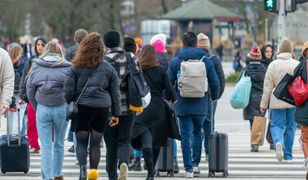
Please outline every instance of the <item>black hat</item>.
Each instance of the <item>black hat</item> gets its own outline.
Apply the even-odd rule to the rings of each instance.
[[[137,49],[136,43],[134,39],[129,37],[125,37],[127,38],[124,38],[124,49],[126,52],[130,52],[135,53]]]
[[[104,42],[107,48],[112,48],[121,46],[120,45],[120,36],[119,32],[118,32],[114,30],[111,30],[107,32],[104,35]]]

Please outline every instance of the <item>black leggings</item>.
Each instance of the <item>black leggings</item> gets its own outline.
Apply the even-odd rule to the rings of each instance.
[[[100,159],[101,152],[100,151],[100,143],[108,123],[109,113],[109,108],[95,108],[79,105],[78,106],[78,111],[76,128],[77,148],[76,146],[77,152],[77,156],[80,166],[87,164],[87,151],[89,136],[90,134],[90,169],[97,169]]]

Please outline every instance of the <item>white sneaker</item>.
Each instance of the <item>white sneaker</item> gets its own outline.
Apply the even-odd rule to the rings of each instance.
[[[118,179],[121,180],[127,180],[128,166],[127,167],[126,163],[122,163],[120,166],[120,174]]]
[[[275,154],[276,152],[276,158],[279,162],[283,161],[283,147],[281,143],[277,143],[276,146],[275,150],[276,148]]]
[[[193,173],[196,174],[200,174],[200,170],[198,166],[194,167],[193,168]]]
[[[190,172],[186,171],[185,174],[185,178],[193,178],[194,177],[194,173],[192,172]]]
[[[293,163],[293,160],[284,160],[284,162],[289,164]]]

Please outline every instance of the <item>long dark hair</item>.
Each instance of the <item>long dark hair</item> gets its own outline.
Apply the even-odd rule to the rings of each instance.
[[[159,64],[156,58],[156,55],[154,47],[151,45],[145,45],[141,50],[138,56],[138,60],[141,66],[142,70],[145,70],[154,67],[159,66]]]

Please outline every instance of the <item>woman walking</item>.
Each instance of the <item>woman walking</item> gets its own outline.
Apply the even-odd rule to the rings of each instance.
[[[257,48],[253,48],[250,52],[249,60],[250,62],[245,69],[243,73],[246,73],[243,75],[250,77],[252,85],[250,94],[250,98],[249,103],[247,107],[243,109],[244,120],[249,120],[250,125],[250,129],[252,128],[254,117],[260,115],[260,109],[259,107],[263,91],[263,86],[266,69],[264,65],[261,63],[261,59],[262,59],[260,50]],[[258,152],[259,148],[257,144],[251,144],[251,151],[254,152]]]
[[[97,169],[99,164],[101,152],[100,151],[100,142],[107,126],[114,126],[118,124],[118,117],[120,114],[120,99],[119,82],[117,74],[113,67],[108,63],[103,60],[105,49],[101,36],[97,33],[91,33],[83,40],[75,56],[72,61],[73,65],[70,70],[67,78],[65,82],[65,95],[67,102],[75,101],[79,98],[78,105],[78,110],[76,127],[77,149],[76,147],[78,161],[80,168],[80,179],[85,180],[87,179],[87,147],[90,142],[90,169]]]
[[[28,100],[26,92],[26,81],[29,75],[29,71],[30,71],[33,60],[35,59],[39,60],[38,57],[40,57],[42,54],[47,43],[46,39],[42,37],[38,37],[35,42],[35,46],[34,48],[35,54],[33,58],[25,62],[25,64],[20,82],[19,93],[19,104],[22,104],[27,103],[27,135],[29,142],[30,149],[30,153],[39,153],[40,149],[40,146],[38,140],[38,135],[36,121],[36,116],[35,111],[31,104]]]
[[[51,41],[46,45],[45,49],[39,59],[34,59],[30,74],[27,81],[27,96],[31,104],[36,111],[36,120],[38,132],[38,136],[41,143],[41,167],[42,179],[51,180],[49,179],[61,180],[63,179],[62,170],[64,155],[64,138],[67,126],[66,115],[66,109],[67,105],[65,101],[63,89],[66,74],[71,64],[64,59],[64,56],[60,45],[53,41]],[[54,138],[52,142],[52,129],[54,129]]]
[[[299,62],[292,58],[293,54],[293,47],[292,42],[288,40],[284,40],[281,44],[279,48],[279,52],[277,56],[277,59],[272,62],[269,66],[266,73],[265,78],[262,99],[260,105],[260,111],[264,113],[267,108],[271,108],[271,130],[272,136],[275,146],[276,157],[278,161],[292,162],[293,157],[292,154],[293,142],[294,142],[296,126],[295,117],[295,107],[278,99],[273,95],[273,91],[283,78],[287,72],[293,76],[294,69],[298,66]]]
[[[144,158],[148,173],[147,180],[151,180],[154,179],[154,174],[155,166],[158,156],[159,152],[159,148],[167,142],[167,122],[166,105],[163,99],[163,93],[165,89],[167,95],[173,103],[175,101],[175,97],[174,92],[172,86],[169,81],[166,73],[164,67],[160,66],[157,60],[155,55],[155,51],[154,47],[150,45],[145,45],[142,49],[138,57],[138,60],[144,73],[144,77],[151,90],[151,101],[148,107],[144,110],[142,114],[137,116],[134,124],[131,138],[132,140],[132,146],[136,149],[142,150]]]

